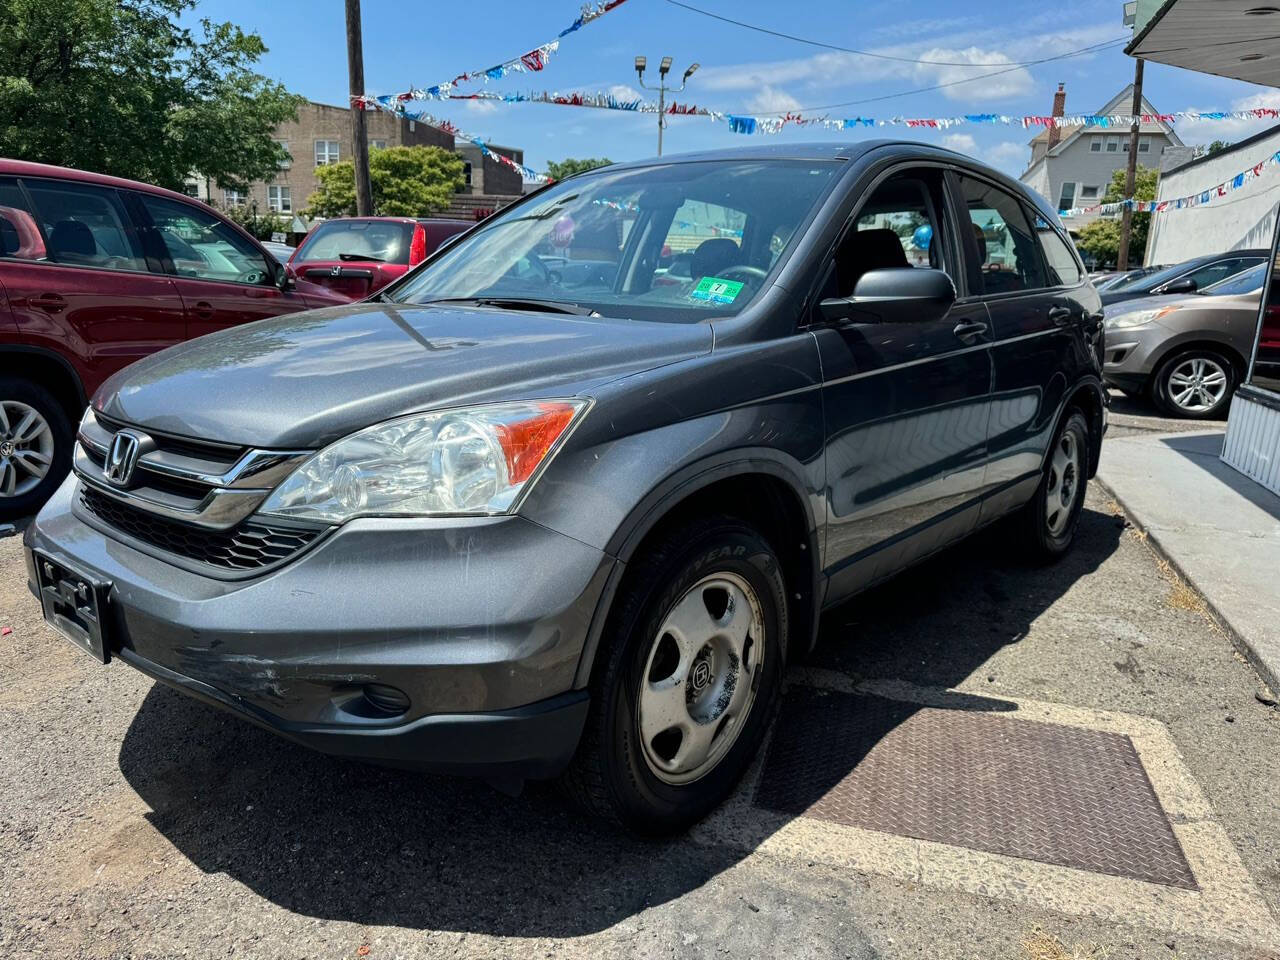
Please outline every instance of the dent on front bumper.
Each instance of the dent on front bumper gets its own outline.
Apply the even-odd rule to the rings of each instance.
[[[423,520],[366,519],[349,522],[293,562],[254,580],[220,581],[175,567],[94,530],[76,516],[72,506],[76,481],[70,478],[25,533],[26,548],[40,550],[111,583],[107,614],[115,628],[113,655],[180,690],[325,752],[415,766],[460,771],[551,775],[570,758],[587,709],[584,693],[572,689],[585,638],[614,559],[598,550],[520,517]],[[393,718],[372,708],[362,691],[369,683],[393,687],[409,697],[409,709]]]

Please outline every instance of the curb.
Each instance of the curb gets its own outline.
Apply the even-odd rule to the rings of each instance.
[[[1183,581],[1190,586],[1202,601],[1210,620],[1228,637],[1235,648],[1254,670],[1263,684],[1272,691],[1280,690],[1280,676],[1257,651],[1247,636],[1233,626],[1230,621],[1213,602],[1196,581],[1164,546],[1156,532],[1144,525],[1136,514],[1100,475],[1095,475],[1096,482],[1119,506],[1133,527],[1142,533],[1146,541],[1157,555],[1168,564]]]

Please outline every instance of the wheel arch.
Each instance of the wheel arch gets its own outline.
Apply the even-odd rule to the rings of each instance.
[[[1102,381],[1090,378],[1078,384],[1066,394],[1054,428],[1054,438],[1064,421],[1073,412],[1078,411],[1084,415],[1088,423],[1090,432],[1088,477],[1092,478],[1096,474],[1100,458],[1101,448],[1106,421],[1106,410],[1109,404]],[[1053,454],[1051,448],[1045,453],[1046,459]]]
[[[0,358],[9,357],[21,358],[22,372],[7,375],[37,383],[50,391],[64,409],[74,429],[87,405],[88,401],[82,382],[72,365],[58,353],[44,348],[18,344],[0,344]]]
[[[608,543],[607,552],[621,560],[614,567],[597,606],[578,667],[575,688],[589,685],[618,592],[626,581],[630,561],[667,530],[696,513],[709,510],[739,516],[757,526],[778,553],[788,591],[789,638],[798,648],[790,653],[807,653],[815,638],[822,597],[819,528],[810,498],[798,473],[773,450],[762,450],[724,455],[687,466],[658,484],[627,516]]]
[[[1248,361],[1232,343],[1225,339],[1219,339],[1206,335],[1202,330],[1187,339],[1166,343],[1155,357],[1151,364],[1151,382],[1168,360],[1178,353],[1196,349],[1210,350],[1225,355],[1235,370],[1237,384],[1242,381],[1246,372]]]

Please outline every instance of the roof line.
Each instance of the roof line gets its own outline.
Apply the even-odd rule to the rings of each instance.
[[[1133,56],[1132,52],[1136,47],[1151,31],[1174,5],[1178,0],[1166,0],[1139,32],[1134,35],[1129,44],[1125,47],[1123,52],[1127,55]]]
[[[1280,132],[1280,123],[1262,131],[1246,139],[1230,145],[1224,149],[1213,154],[1206,154],[1169,169],[1162,172],[1161,177],[1181,171],[1226,154],[1232,153],[1247,147],[1268,137]]]

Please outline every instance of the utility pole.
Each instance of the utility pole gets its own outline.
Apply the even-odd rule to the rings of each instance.
[[[353,104],[351,108],[353,136],[353,155],[355,182],[356,212],[358,216],[370,216],[374,213],[368,161],[368,146],[366,112]],[[353,98],[364,96],[364,78],[362,44],[360,0],[346,0],[346,28],[350,94]]]
[[[1142,96],[1144,60],[1137,57],[1135,67],[1134,92],[1131,112],[1134,117],[1131,126],[1124,196],[1126,200],[1132,197],[1135,187],[1137,157],[1139,144],[1140,118],[1142,111]],[[1120,242],[1117,260],[1117,269],[1123,271],[1128,268],[1129,250],[1133,211],[1127,203],[1122,212]]]
[[[685,72],[680,87],[676,88],[667,86],[665,80],[672,63],[672,58],[668,55],[661,60],[659,69],[660,77],[660,84],[656,87],[651,87],[646,85],[643,80],[643,75],[647,62],[646,56],[636,56],[635,61],[635,67],[638,77],[639,84],[642,88],[651,90],[656,89],[659,93],[658,130],[658,143],[657,156],[662,156],[663,136],[663,131],[666,124],[665,105],[665,96],[668,91],[678,93],[684,90],[688,80],[699,67],[697,62],[693,63]]]

